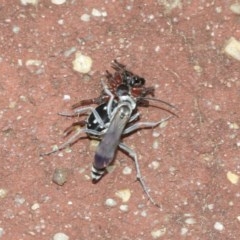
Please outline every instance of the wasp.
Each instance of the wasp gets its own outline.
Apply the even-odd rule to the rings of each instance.
[[[87,120],[77,122],[65,130],[65,136],[72,132],[73,128],[77,125],[82,127],[75,132],[69,139],[55,150],[42,154],[43,155],[48,155],[63,149],[77,141],[80,137],[82,133],[86,133],[90,138],[99,140],[100,142],[97,148],[92,166],[91,175],[93,183],[98,182],[106,172],[106,167],[110,165],[113,161],[118,147],[119,148],[128,154],[134,161],[137,173],[137,179],[141,184],[148,198],[154,205],[158,206],[150,194],[141,174],[136,152],[123,143],[122,139],[124,136],[143,128],[153,128],[170,119],[172,115],[156,122],[139,122],[140,113],[138,111],[137,107],[143,103],[147,106],[152,98],[147,98],[146,95],[153,92],[152,87],[148,88],[144,86],[145,82],[144,79],[125,70],[125,66],[120,64],[115,61],[114,69],[116,69],[116,73],[110,77],[118,80],[111,80],[115,84],[106,84],[102,81],[103,90],[100,97],[88,101],[92,103],[96,103],[100,104],[95,108],[91,106],[83,107],[78,107],[77,105],[73,105],[73,113],[60,113],[60,115],[70,117],[80,116],[89,112]],[[167,102],[164,101],[156,99],[158,101],[165,103]],[[82,106],[83,102],[77,103]],[[167,103],[168,106],[173,107],[172,105]],[[117,81],[119,85],[115,85]],[[139,93],[135,93],[137,89]]]

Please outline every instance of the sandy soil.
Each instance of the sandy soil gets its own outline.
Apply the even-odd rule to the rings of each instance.
[[[60,5],[53,4],[50,0],[41,0],[35,5],[29,4],[23,5],[20,0],[2,0],[0,4],[0,27],[1,31],[0,44],[0,135],[0,239],[53,239],[57,240],[110,239],[126,240],[133,239],[240,239],[240,192],[238,179],[240,175],[240,148],[239,125],[240,80],[239,62],[223,53],[222,49],[230,36],[240,40],[239,15],[233,13],[229,8],[234,1],[195,1],[141,1],[128,0],[124,1],[68,0]],[[136,174],[133,162],[128,156],[119,151],[116,157],[113,171],[105,176],[98,184],[93,185],[90,180],[90,172],[94,152],[91,142],[87,138],[77,142],[70,149],[45,157],[40,157],[40,153],[51,150],[53,145],[64,142],[63,131],[76,120],[57,115],[58,112],[69,111],[71,105],[82,99],[99,96],[100,88],[100,80],[113,59],[117,59],[128,66],[131,70],[145,78],[148,86],[156,86],[156,97],[174,104],[178,109],[179,118],[172,118],[165,127],[152,130],[142,130],[123,140],[138,153],[141,170],[155,200],[162,206],[159,210],[147,200],[139,183],[135,181]],[[72,62],[77,51],[93,59],[93,65],[89,74],[81,74],[73,70]],[[141,108],[142,120],[155,121],[168,116],[167,112],[154,108]],[[67,170],[67,182],[62,187],[52,182],[52,178],[54,171],[59,168]],[[115,192],[126,190],[131,193],[130,199],[125,202]],[[112,199],[113,207],[106,204],[107,199]],[[63,233],[62,238],[56,233]]]

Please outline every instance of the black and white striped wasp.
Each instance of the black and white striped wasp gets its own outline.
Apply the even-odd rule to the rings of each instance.
[[[73,113],[68,114],[64,113],[60,113],[60,115],[71,117],[78,116],[90,112],[90,114],[87,121],[80,121],[75,123],[65,131],[66,135],[72,132],[74,126],[78,125],[82,127],[75,132],[66,142],[58,147],[57,149],[41,155],[48,155],[63,149],[77,141],[81,136],[82,133],[86,133],[90,138],[99,140],[100,142],[97,148],[92,166],[91,176],[94,183],[95,182],[99,181],[106,172],[106,167],[110,165],[113,162],[117,148],[119,148],[125,152],[134,160],[137,173],[137,179],[141,184],[145,193],[149,199],[154,205],[158,206],[157,204],[151,196],[143,179],[141,174],[136,152],[134,151],[122,142],[122,137],[143,128],[153,128],[172,117],[172,115],[166,118],[156,122],[138,122],[140,114],[137,108],[142,103],[148,106],[148,101],[153,99],[145,97],[150,93],[152,93],[154,88],[144,88],[145,80],[131,73],[127,72],[121,78],[116,86],[109,88],[102,80],[103,91],[100,97],[96,98],[92,103],[95,103],[97,98],[99,105],[95,108],[90,106],[82,107],[73,106],[74,110]],[[133,96],[133,89],[138,90],[139,93]],[[155,99],[155,100],[165,103],[167,103],[163,101]],[[173,107],[172,105],[168,104],[168,106]],[[134,84],[135,79],[137,84]]]

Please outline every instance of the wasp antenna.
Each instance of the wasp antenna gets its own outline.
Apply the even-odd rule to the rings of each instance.
[[[163,100],[158,99],[154,98],[144,97],[140,97],[137,99],[141,100],[145,100],[154,101],[160,102],[172,108],[176,109],[178,108],[173,105]]]

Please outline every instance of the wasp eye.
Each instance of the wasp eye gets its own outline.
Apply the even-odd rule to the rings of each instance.
[[[141,86],[143,86],[145,83],[145,79],[137,76],[135,76],[132,78],[132,82],[131,85],[136,87]]]

